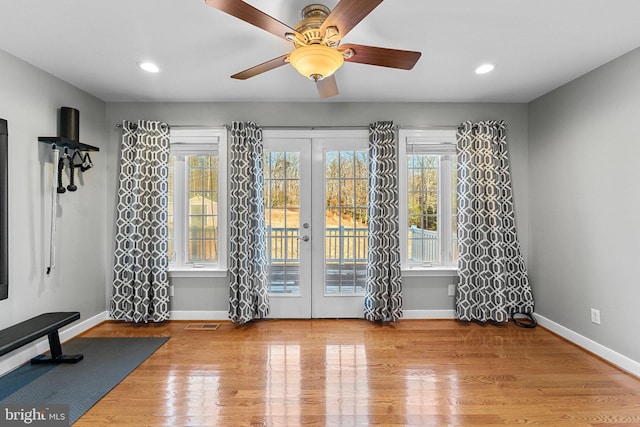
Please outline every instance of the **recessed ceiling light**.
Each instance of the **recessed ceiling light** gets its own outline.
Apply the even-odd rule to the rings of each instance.
[[[146,71],[151,73],[155,73],[159,72],[159,70],[158,66],[153,63],[149,62],[142,62],[138,64],[140,68]]]
[[[485,74],[490,72],[494,70],[495,68],[496,67],[492,64],[487,64],[489,63],[481,65],[475,69],[475,73],[478,74]]]

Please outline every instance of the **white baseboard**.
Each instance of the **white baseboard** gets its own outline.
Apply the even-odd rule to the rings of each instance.
[[[640,377],[640,363],[602,345],[573,331],[534,312],[536,319],[540,325],[573,343],[598,356],[612,364],[636,376]],[[403,319],[455,319],[455,310],[403,310]]]
[[[598,356],[612,364],[640,378],[640,363],[602,345],[569,329],[534,312],[539,325],[540,325],[573,343]]]
[[[455,319],[455,310],[403,310],[403,319]]]
[[[22,348],[0,358],[0,376],[8,372],[13,370],[31,360],[32,358],[49,350],[48,338],[45,337],[39,340],[21,347]],[[60,342],[64,342],[84,332],[108,319],[108,312],[106,311],[59,331]]]
[[[213,320],[218,321],[225,320],[229,320],[229,315],[227,311],[170,311],[171,320]]]
[[[229,320],[229,316],[227,311],[171,311],[170,315],[171,320],[212,320],[216,321]],[[403,319],[451,319],[455,318],[455,314],[454,310],[403,310]]]

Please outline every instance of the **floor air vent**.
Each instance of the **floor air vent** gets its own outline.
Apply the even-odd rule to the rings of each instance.
[[[189,323],[185,328],[185,330],[216,330],[219,328],[220,324],[214,323]]]

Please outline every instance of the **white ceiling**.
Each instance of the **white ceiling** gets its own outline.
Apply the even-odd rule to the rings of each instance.
[[[346,62],[336,74],[340,95],[320,101],[314,84],[287,65],[244,81],[229,79],[230,75],[293,50],[288,42],[206,5],[204,0],[116,0],[100,1],[78,0],[2,0],[0,7],[0,48],[108,102],[253,101],[345,102],[352,101],[527,102],[623,54],[640,46],[640,0],[386,0],[347,35],[342,42],[420,51],[423,55],[413,70],[405,71]],[[249,0],[251,4],[292,27],[300,20],[300,11],[310,0]],[[162,70],[157,74],[148,74],[138,68],[136,63],[152,59]],[[482,62],[495,62],[496,71],[479,77],[472,72]],[[338,0],[328,0],[323,2],[332,9]]]

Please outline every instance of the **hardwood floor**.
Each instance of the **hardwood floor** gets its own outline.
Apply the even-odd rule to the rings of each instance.
[[[442,426],[507,425],[530,424],[560,426],[640,426],[640,380],[614,367],[542,328],[522,329],[513,325],[499,326],[459,323],[452,320],[403,320],[397,324],[383,325],[361,320],[267,320],[239,326],[224,321],[216,331],[185,330],[186,322],[139,326],[116,323],[105,323],[85,333],[84,337],[171,336],[170,340],[83,416],[74,426],[320,426],[381,425]]]

